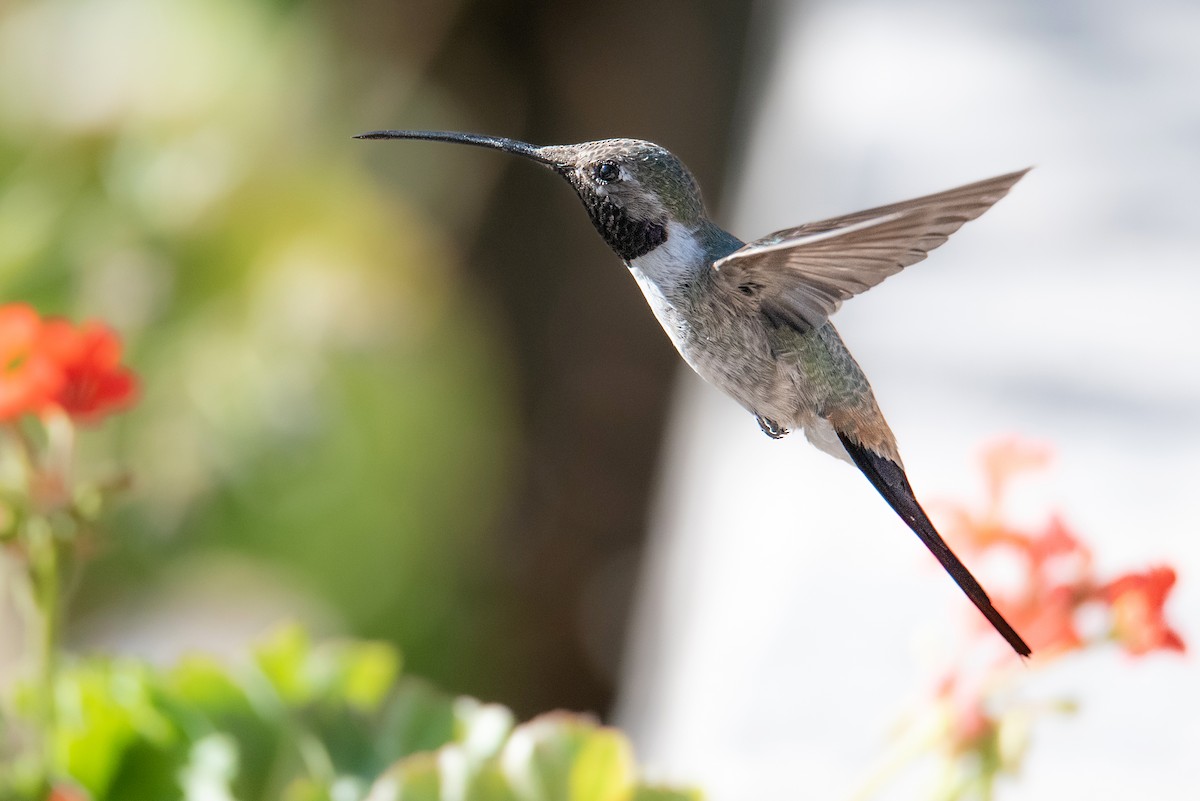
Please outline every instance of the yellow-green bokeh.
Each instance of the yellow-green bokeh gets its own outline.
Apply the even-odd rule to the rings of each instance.
[[[481,617],[463,611],[492,556],[483,532],[501,505],[513,427],[505,354],[490,326],[489,308],[458,281],[455,250],[433,222],[381,187],[365,168],[346,113],[356,101],[345,77],[354,57],[314,5],[250,3],[237,0],[49,0],[0,6],[0,301],[32,301],[43,313],[104,319],[121,332],[144,393],[134,410],[81,437],[90,470],[128,469],[135,483],[76,599],[75,615],[86,622],[125,602],[151,607],[173,592],[172,577],[194,562],[219,596],[228,564],[261,577],[263,588],[283,584],[322,612],[327,625],[398,641],[414,669],[467,686],[489,638]]]

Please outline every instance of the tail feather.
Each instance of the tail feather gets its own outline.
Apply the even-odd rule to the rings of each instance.
[[[895,462],[853,441],[839,430],[838,437],[854,463],[864,474],[885,500],[916,534],[984,616],[1019,655],[1024,657],[1031,655],[1031,649],[996,609],[982,587],[940,536],[916,499],[902,467]]]

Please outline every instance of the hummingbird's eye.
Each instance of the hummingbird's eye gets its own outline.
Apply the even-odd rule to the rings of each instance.
[[[595,175],[598,180],[602,182],[607,183],[618,179],[620,174],[620,170],[617,164],[611,161],[607,161],[599,164],[595,169]]]

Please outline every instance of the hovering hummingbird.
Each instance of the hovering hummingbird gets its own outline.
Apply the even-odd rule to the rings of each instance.
[[[362,134],[355,138],[433,140],[493,148],[528,158],[557,172],[574,188],[600,235],[628,267],[666,333],[685,360],[701,377],[723,390],[754,415],[763,432],[776,440],[799,428],[815,447],[855,464],[905,523],[911,528],[980,611],[1021,657],[1030,655],[1030,648],[993,606],[985,591],[942,539],[916,499],[905,473],[894,437],[877,404],[868,381],[828,318],[847,300],[922,259],[967,221],[978,217],[1008,192],[1027,169],[927,196],[779,231],[747,244],[714,224],[707,216],[696,180],[676,156],[653,142],[629,139],[610,139],[571,145],[536,146],[512,139],[455,132],[383,130]]]

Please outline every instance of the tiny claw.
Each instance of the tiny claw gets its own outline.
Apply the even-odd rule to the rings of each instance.
[[[762,431],[768,436],[773,439],[781,439],[790,433],[789,429],[782,427],[775,421],[760,415],[756,415],[756,419]]]

